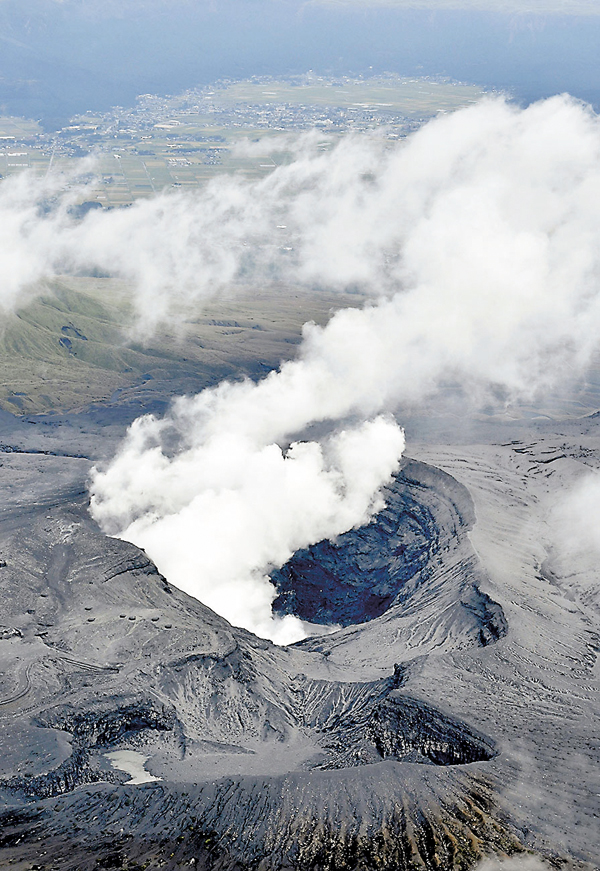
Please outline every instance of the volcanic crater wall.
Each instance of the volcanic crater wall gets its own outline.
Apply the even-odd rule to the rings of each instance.
[[[463,567],[476,559],[466,535],[474,519],[469,494],[446,474],[408,460],[386,494],[387,507],[372,524],[348,534],[329,548],[354,571],[347,621],[355,618],[371,586],[379,583],[394,606],[371,621],[285,649],[236,628],[166,582],[135,546],[101,535],[81,506],[42,507],[8,516],[0,524],[3,590],[11,593],[12,610],[4,616],[20,633],[1,641],[27,694],[0,707],[3,726],[18,740],[24,724],[35,731],[30,748],[40,753],[61,737],[70,754],[32,776],[25,775],[28,747],[22,746],[15,773],[0,780],[0,793],[8,803],[38,804],[49,811],[34,837],[57,839],[63,857],[66,837],[98,846],[124,827],[139,843],[140,859],[156,836],[160,855],[179,856],[172,841],[195,845],[191,828],[239,862],[276,868],[351,868],[355,851],[366,856],[366,867],[413,868],[422,856],[449,856],[457,841],[471,844],[472,818],[457,820],[450,809],[462,790],[463,778],[472,777],[497,753],[493,737],[479,734],[468,723],[411,694],[411,678],[425,649],[420,645],[395,670],[393,658],[401,647],[381,641],[382,621],[391,621],[397,633],[404,623],[425,623],[425,598],[438,615],[438,583],[443,585],[470,630],[458,643],[476,644],[496,604],[482,595]],[[106,766],[107,750],[136,750],[148,759],[148,771],[163,781],[135,786],[122,783],[128,776]],[[365,655],[335,646],[353,633],[353,644],[365,643]],[[361,663],[378,660],[380,678],[369,680]],[[451,859],[437,866],[432,857],[424,867],[452,867]],[[87,867],[85,857],[77,856],[77,871]],[[484,838],[495,838],[492,820]],[[122,855],[139,856],[124,845]]]
[[[367,622],[385,613],[397,599],[401,599],[408,581],[427,580],[431,559],[462,531],[470,530],[475,520],[472,502],[466,489],[444,472],[408,458],[382,493],[386,505],[370,523],[341,535],[333,542],[326,540],[298,551],[282,568],[273,572],[271,578],[279,592],[272,609],[281,615],[294,614],[310,622],[346,626]]]

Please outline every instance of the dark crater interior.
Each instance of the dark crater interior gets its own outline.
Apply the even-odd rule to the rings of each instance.
[[[273,604],[273,611],[281,615],[292,614],[314,623],[348,626],[369,621],[383,614],[402,593],[403,587],[416,576],[427,578],[429,561],[448,537],[455,536],[461,527],[470,528],[474,520],[471,500],[466,490],[450,476],[440,470],[412,460],[405,460],[392,482],[382,492],[387,506],[368,524],[339,536],[335,542],[325,540],[296,552],[284,566],[270,574],[279,594]]]

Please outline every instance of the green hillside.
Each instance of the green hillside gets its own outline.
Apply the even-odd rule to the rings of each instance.
[[[198,390],[225,377],[235,378],[244,373],[256,378],[293,354],[305,320],[325,323],[334,307],[359,303],[358,297],[308,293],[280,286],[260,293],[244,294],[200,305],[144,343],[134,339],[132,293],[125,283],[114,279],[64,276],[47,284],[38,297],[15,313],[6,315],[0,337],[0,407],[17,414],[81,408],[93,401],[108,400],[118,389],[123,397],[142,390],[163,396]]]

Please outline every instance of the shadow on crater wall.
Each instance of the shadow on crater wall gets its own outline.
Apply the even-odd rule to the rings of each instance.
[[[402,593],[404,586],[419,574],[424,581],[428,578],[430,560],[449,540],[458,536],[460,530],[469,530],[474,522],[472,502],[467,490],[454,479],[440,470],[412,460],[406,460],[392,482],[382,493],[387,506],[368,524],[339,536],[335,542],[325,540],[299,551],[281,568],[272,573],[271,578],[279,593],[273,604],[273,611],[281,615],[292,614],[310,622],[346,626],[366,622],[382,615]]]

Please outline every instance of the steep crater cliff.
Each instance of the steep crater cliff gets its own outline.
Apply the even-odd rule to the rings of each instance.
[[[408,592],[408,582],[419,583],[431,575],[430,565],[433,557],[471,528],[475,520],[472,502],[467,490],[449,475],[428,465],[407,459],[384,492],[385,507],[370,523],[341,535],[334,542],[325,540],[298,551],[282,568],[272,572],[271,579],[279,592],[272,609],[280,615],[291,614],[314,623],[348,626],[369,621],[380,616]]]
[[[366,683],[342,683],[313,680],[300,683],[294,688],[302,725],[313,730],[325,755],[312,766],[324,770],[348,768],[390,760],[443,766],[462,765],[489,760],[498,755],[495,742],[462,721],[438,710],[423,700],[407,696],[401,690],[410,672],[397,665],[393,677]]]

